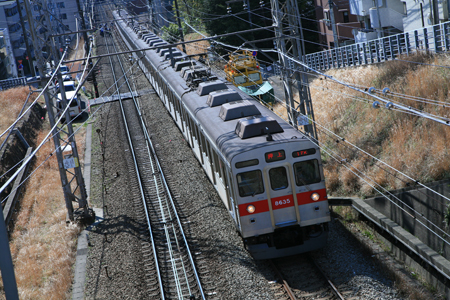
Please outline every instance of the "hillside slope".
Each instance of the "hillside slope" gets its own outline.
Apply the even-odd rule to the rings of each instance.
[[[376,193],[372,186],[380,185],[376,188],[398,189],[415,183],[401,173],[421,182],[427,182],[450,178],[450,153],[448,145],[450,138],[450,127],[430,120],[399,111],[382,108],[376,110],[372,106],[373,98],[320,76],[310,84],[311,94],[316,119],[318,123],[319,139],[322,146],[327,187],[330,195],[355,195],[364,196]],[[362,89],[373,87],[381,90],[387,86],[390,90],[386,95],[376,93],[393,102],[400,103],[437,115],[450,117],[448,85],[450,77],[450,59],[446,56],[417,55],[382,64],[328,71],[327,75],[332,76]],[[394,93],[409,95],[415,97],[414,101],[400,96]],[[426,99],[439,101],[440,105],[425,103]],[[355,148],[360,148],[383,162],[377,160]],[[352,143],[354,147],[338,138],[333,133]],[[390,166],[401,172],[394,171]]]

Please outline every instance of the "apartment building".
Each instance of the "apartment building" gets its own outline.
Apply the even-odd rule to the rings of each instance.
[[[333,1],[323,0],[315,0],[316,8],[316,14],[320,24],[319,28],[321,37],[321,43],[326,44],[329,50],[334,47],[334,39],[332,30],[333,25],[329,3],[332,3],[339,46],[354,43],[366,42],[375,39],[403,32],[406,32],[448,21],[449,20],[450,0],[431,0],[427,1],[421,0],[337,0]]]

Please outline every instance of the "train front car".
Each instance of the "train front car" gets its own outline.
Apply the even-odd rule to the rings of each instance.
[[[239,215],[239,226],[247,248],[255,259],[267,259],[297,254],[322,248],[326,245],[330,216],[319,150],[312,142],[305,138],[296,138],[281,142],[270,142],[270,146],[259,148],[244,152],[235,156],[232,161],[231,166],[236,181],[235,190]]]

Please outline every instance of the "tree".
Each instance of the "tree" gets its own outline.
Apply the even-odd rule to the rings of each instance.
[[[208,15],[203,19],[206,30],[210,35],[229,33],[260,27],[264,27],[272,25],[272,15],[270,7],[270,1],[266,0],[264,8],[260,6],[259,0],[250,0],[250,4],[251,14],[249,15],[248,11],[244,9],[243,2],[238,2],[230,4],[232,14],[227,14],[227,5],[225,0],[205,0],[205,5],[204,10]],[[306,53],[318,51],[318,43],[317,23],[309,21],[315,19],[315,9],[313,1],[309,0],[299,0],[298,5],[302,20],[303,32],[305,43]],[[274,30],[265,30],[263,31],[256,31],[251,33],[241,34],[245,39],[250,41],[274,38]],[[225,43],[240,47],[244,41],[236,35],[220,39]],[[273,40],[257,42],[257,46],[261,48],[273,48],[274,44]],[[251,47],[248,43],[246,46]]]

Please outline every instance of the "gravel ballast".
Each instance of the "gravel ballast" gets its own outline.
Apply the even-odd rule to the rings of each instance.
[[[190,246],[195,253],[195,259],[201,267],[200,274],[208,299],[276,299],[272,286],[275,278],[272,270],[267,261],[255,261],[246,250],[231,218],[219,197],[184,138],[156,94],[148,94],[139,98],[145,120],[165,174],[170,178],[169,185],[177,203],[177,209],[183,219]],[[93,229],[89,234],[91,245],[88,252],[87,277],[85,288],[86,299],[147,299],[146,292],[149,287],[145,281],[141,243],[141,229],[143,225],[138,221],[136,209],[130,199],[134,192],[131,188],[126,157],[129,153],[118,102],[105,105],[96,115],[92,136],[92,185],[90,205],[104,209],[104,221]],[[353,285],[356,299],[404,299],[370,255],[360,249],[357,242],[338,221],[331,223],[329,243],[325,248],[314,255],[322,266],[332,271],[329,276],[337,276],[348,285]],[[150,89],[150,85],[143,75],[134,75],[138,90]],[[103,72],[103,83],[107,88],[113,81]]]

